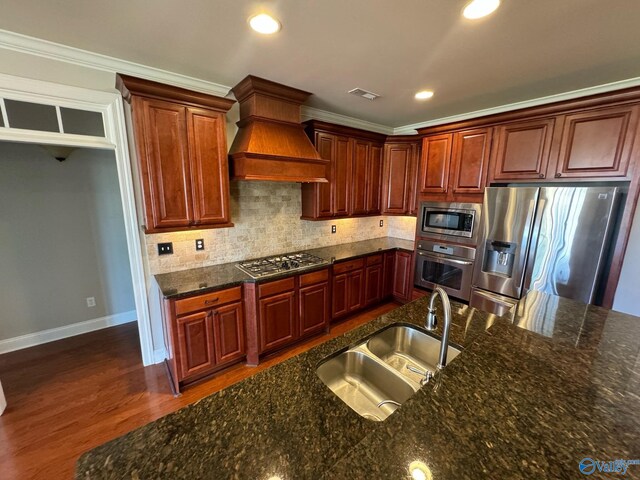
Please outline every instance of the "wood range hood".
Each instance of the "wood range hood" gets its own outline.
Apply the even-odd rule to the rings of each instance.
[[[242,180],[262,180],[292,182],[326,182],[330,162],[321,158],[304,131],[304,127],[300,122],[301,106],[311,94],[307,92],[249,75],[232,89],[240,107],[240,121],[236,123],[239,128],[229,152],[232,178]]]

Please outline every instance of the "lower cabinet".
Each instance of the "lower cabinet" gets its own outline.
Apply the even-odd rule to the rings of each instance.
[[[323,269],[309,273],[259,284],[253,283],[246,283],[244,295],[246,309],[247,351],[247,364],[258,365],[261,356],[291,345],[302,338],[325,331],[329,328],[329,269]]]
[[[402,302],[407,302],[411,300],[412,290],[412,275],[411,277],[412,259],[413,255],[411,253],[404,251],[397,251],[395,257],[393,284],[393,289],[392,294],[395,299]]]
[[[332,319],[336,319],[344,317],[357,311],[364,307],[364,286],[365,258],[357,259],[337,263],[333,265],[332,297]]]
[[[184,385],[206,376],[243,359],[245,355],[244,320],[241,287],[233,288],[176,300],[166,298],[164,306],[165,341],[168,354],[167,363],[171,373],[173,386],[177,393]]]
[[[383,273],[383,254],[367,256],[365,272],[364,299],[364,305],[367,306],[378,303],[382,300],[383,286],[384,282]]]
[[[295,290],[291,290],[285,292],[264,298],[259,298],[259,312],[260,352],[276,349],[291,342],[297,337],[295,303]]]

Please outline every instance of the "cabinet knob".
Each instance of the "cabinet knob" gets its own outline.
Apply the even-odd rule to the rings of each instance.
[[[545,175],[542,173],[540,173],[539,176],[539,178],[545,178]]]
[[[207,305],[211,305],[217,303],[217,302],[219,299],[217,296],[216,298],[207,300],[205,300],[204,304]]]
[[[556,173],[555,176],[557,178],[561,177],[562,175],[562,173]]]

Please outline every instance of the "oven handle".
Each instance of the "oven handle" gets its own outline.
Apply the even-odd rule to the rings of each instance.
[[[467,266],[473,265],[474,262],[470,261],[459,260],[448,257],[435,254],[430,254],[432,253],[418,251],[418,255],[432,257],[430,258],[435,258],[444,261]]]

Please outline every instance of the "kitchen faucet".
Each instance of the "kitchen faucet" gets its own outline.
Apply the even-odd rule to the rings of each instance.
[[[444,323],[438,362],[437,367],[439,370],[446,366],[448,346],[448,340],[451,323],[451,307],[448,295],[441,287],[436,287],[433,291],[430,297],[427,317],[425,327],[428,330],[432,331],[436,329],[437,321],[434,304],[437,296],[440,296],[444,312]]]

